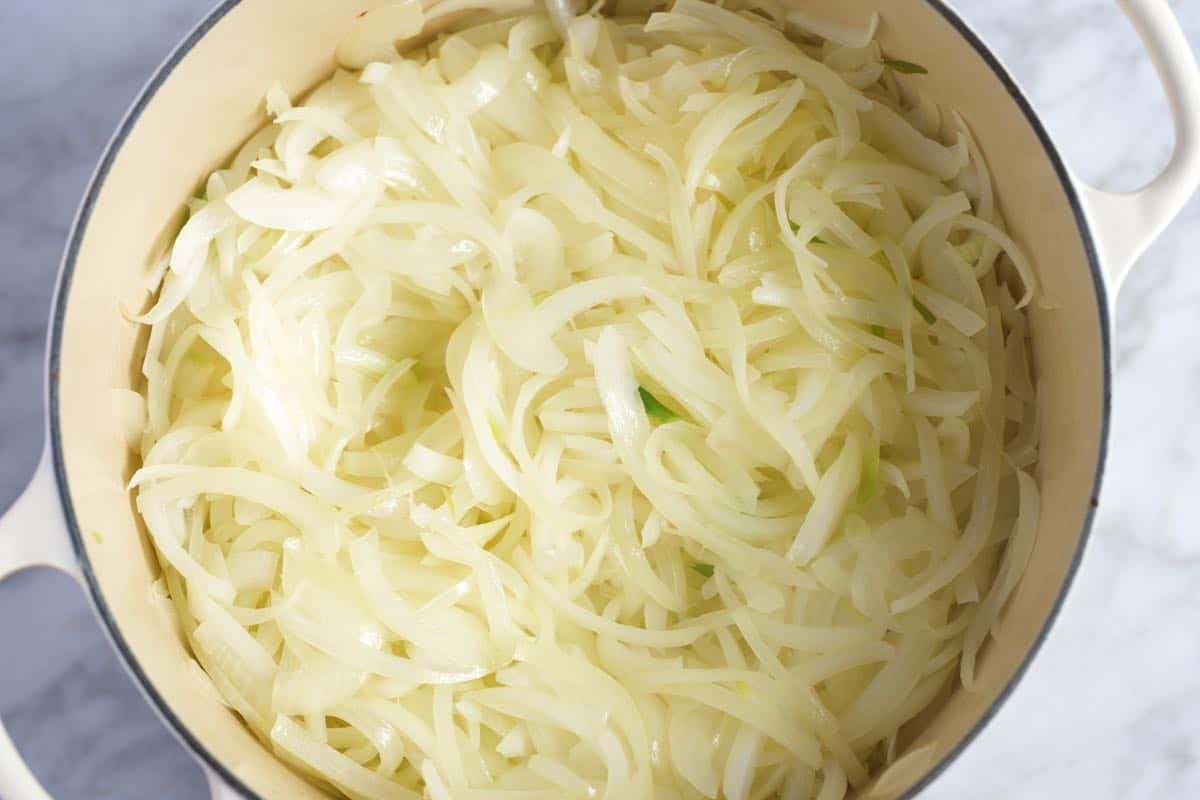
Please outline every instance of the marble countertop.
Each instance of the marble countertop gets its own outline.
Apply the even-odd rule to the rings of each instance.
[[[1194,201],[1145,256],[1121,293],[1117,314],[1117,382],[1109,466],[1093,540],[1067,605],[1033,669],[982,736],[922,797],[960,800],[1200,797],[1200,453],[1200,428],[1195,415],[1200,388],[1200,201]],[[214,0],[55,0],[4,0],[0,8],[0,200],[0,509],[17,495],[40,449],[43,340],[52,285],[65,235],[91,170],[121,114],[156,65]],[[0,710],[13,736],[57,800],[130,800],[207,797],[200,771],[152,714],[120,667],[80,593],[62,576],[30,571],[0,585]],[[1106,188],[1133,189],[1165,163],[1171,146],[1171,127],[1151,66],[1113,0],[958,0],[954,3],[1017,76],[1078,175]],[[1173,1],[1194,46],[1200,47],[1200,2]]]

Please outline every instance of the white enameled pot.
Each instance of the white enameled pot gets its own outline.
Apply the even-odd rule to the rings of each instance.
[[[46,382],[46,452],[28,488],[0,522],[0,578],[31,565],[52,565],[77,578],[114,646],[153,707],[206,767],[215,797],[320,798],[327,795],[280,763],[211,693],[201,691],[189,666],[190,655],[167,606],[150,599],[158,565],[125,486],[138,461],[132,445],[140,433],[128,398],[140,387],[138,370],[145,332],[122,317],[121,307],[142,307],[150,290],[149,265],[175,230],[184,198],[264,122],[261,90],[278,78],[294,97],[331,72],[334,46],[357,13],[385,0],[226,0],[193,31],[156,73],[119,126],[85,195],[64,254],[50,325]],[[1042,456],[1037,476],[1044,496],[1038,538],[1030,565],[1001,622],[1002,636],[982,654],[976,691],[955,693],[906,728],[901,757],[858,796],[873,798],[913,797],[979,733],[1030,663],[1061,605],[1087,539],[1104,465],[1112,379],[1110,319],[1115,293],[1129,267],[1200,185],[1200,70],[1165,0],[1116,0],[1132,21],[1158,69],[1175,122],[1175,153],[1159,177],[1139,191],[1121,195],[1095,190],[1072,176],[1027,101],[994,55],[942,0],[803,0],[805,8],[836,20],[855,21],[881,10],[884,50],[928,67],[922,86],[935,101],[960,111],[972,127],[994,174],[1000,204],[1011,231],[1032,256],[1051,308],[1032,312],[1035,365],[1042,382]],[[0,726],[0,797],[10,800],[48,799]],[[484,8],[512,13],[531,0],[450,0],[464,17]]]

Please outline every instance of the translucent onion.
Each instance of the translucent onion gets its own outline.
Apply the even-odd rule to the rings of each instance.
[[[485,5],[483,1],[381,3],[351,23],[333,78],[296,102],[277,84],[266,95],[274,122],[208,180],[158,270],[159,298],[137,321],[148,325],[143,463],[130,482],[203,680],[281,759],[353,798],[782,798],[839,800],[896,756],[897,733],[955,678],[970,687],[1036,544],[1039,401],[1023,308],[1036,289],[1034,266],[1001,221],[984,157],[963,121],[920,98],[903,103],[873,40],[877,17],[856,27],[756,3],[683,0],[646,18],[648,3],[617,4],[623,18],[600,17],[565,2],[501,4],[502,17],[428,40],[422,26]],[[940,119],[953,120],[951,142],[930,138]]]

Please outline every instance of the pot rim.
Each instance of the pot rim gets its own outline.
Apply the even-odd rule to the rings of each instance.
[[[157,714],[207,769],[248,800],[266,800],[252,790],[198,740],[183,719],[175,713],[150,680],[129,647],[102,592],[86,551],[84,538],[70,498],[59,409],[59,380],[66,307],[78,254],[93,208],[110,170],[128,135],[165,80],[201,39],[242,1],[221,0],[164,59],[129,107],[106,146],[88,184],[69,232],[56,283],[49,326],[46,383],[46,409],[50,449],[57,493],[71,543],[95,613],[124,666]],[[1107,459],[1111,420],[1113,375],[1110,300],[1094,238],[1081,201],[1077,185],[1053,141],[1027,97],[1000,60],[946,0],[923,0],[961,35],[998,78],[1038,138],[1066,196],[1083,243],[1098,307],[1102,356],[1102,389],[1099,449],[1089,504],[1075,551],[1047,619],[1008,682],[960,741],[906,791],[902,800],[916,798],[970,746],[993,719],[1026,674],[1058,618],[1077,573],[1091,535]]]

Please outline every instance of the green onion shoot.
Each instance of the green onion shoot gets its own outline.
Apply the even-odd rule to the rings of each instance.
[[[652,419],[658,422],[666,422],[680,418],[677,414],[663,404],[649,391],[640,385],[638,391],[647,415]]]
[[[883,58],[882,64],[898,73],[912,75],[923,75],[928,74],[928,70],[924,67],[918,64],[903,60],[897,59]]]
[[[912,298],[912,303],[915,309],[925,321],[925,322],[932,325],[938,320],[935,314],[914,295]]]
[[[860,479],[857,491],[857,503],[862,504],[869,502],[875,494],[879,484],[880,451],[878,441],[868,446],[862,457]]]

